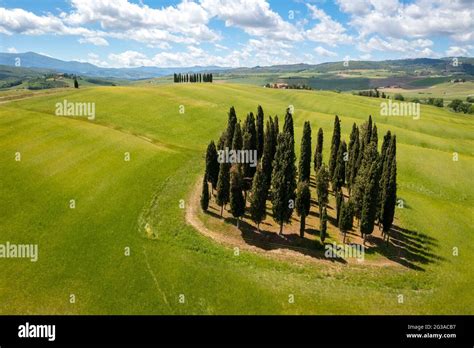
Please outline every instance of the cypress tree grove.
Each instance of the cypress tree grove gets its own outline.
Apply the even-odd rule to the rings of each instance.
[[[397,173],[396,154],[396,136],[394,135],[391,140],[390,148],[387,155],[387,161],[391,161],[390,168],[390,173],[384,173],[385,175],[389,175],[388,183],[385,187],[386,191],[383,196],[384,197],[382,213],[382,220],[384,239],[386,235],[387,243],[389,240],[389,232],[392,225],[395,213],[395,209],[397,193],[397,186],[396,177]]]
[[[235,113],[235,108],[232,106],[229,111],[228,116],[227,132],[226,139],[225,147],[229,148],[230,149],[232,148],[234,131],[235,131],[235,126],[237,122],[236,111]]]
[[[306,121],[304,124],[303,135],[301,141],[300,155],[299,164],[299,181],[305,181],[310,182],[311,158],[311,127],[309,121]]]
[[[322,209],[320,221],[320,235],[321,241],[324,245],[324,242],[326,238],[327,230],[327,210],[325,205]]]
[[[328,202],[329,174],[324,163],[323,163],[320,168],[317,175],[316,180],[316,186],[320,217],[322,213],[322,209]]]
[[[200,204],[203,211],[207,211],[209,204],[209,195],[208,184],[206,176],[206,174],[203,179],[202,187],[202,191],[200,200]]]
[[[311,195],[309,186],[308,181],[300,181],[297,187],[296,206],[296,210],[298,214],[301,218],[300,223],[300,234],[301,238],[304,238],[305,224],[305,218],[309,215],[310,209]]]
[[[259,104],[257,112],[256,125],[256,132],[257,154],[257,158],[260,159],[263,154],[264,140],[264,113],[262,108]]]
[[[377,205],[379,185],[379,179],[378,175],[380,162],[377,157],[371,164],[370,166],[367,185],[365,187],[363,198],[361,214],[360,227],[360,231],[364,237],[364,245],[365,243],[367,235],[373,232],[376,216]]]
[[[243,216],[245,212],[245,202],[244,197],[242,191],[242,178],[240,170],[238,166],[232,165],[230,172],[230,206],[232,215],[237,219],[237,228],[239,228],[239,224],[241,216]]]
[[[329,162],[329,175],[331,178],[333,177],[337,161],[337,154],[339,149],[341,133],[340,125],[340,121],[337,115],[335,117],[334,126],[333,137],[332,135],[331,152]]]
[[[336,165],[332,179],[332,187],[334,192],[338,191],[345,183],[345,173],[346,163],[345,158],[347,155],[347,147],[345,141],[341,141],[343,142],[340,144],[338,152],[336,161]]]
[[[317,174],[323,162],[322,152],[323,150],[323,132],[322,128],[319,128],[318,133],[317,139],[317,143],[314,155],[314,166],[315,174]]]
[[[295,188],[292,183],[295,182],[295,164],[291,157],[292,145],[293,140],[290,134],[286,133],[280,133],[278,137],[275,158],[273,164],[272,181],[272,206],[273,218],[280,226],[279,234],[283,234],[283,224],[289,222],[293,211],[293,207],[291,203],[294,198],[294,194]]]
[[[206,171],[205,176],[212,185],[213,190],[216,188],[218,179],[219,171],[219,167],[218,156],[216,148],[214,141],[211,141],[207,148],[206,155]]]
[[[259,224],[265,219],[266,215],[266,201],[268,193],[268,187],[267,182],[266,175],[263,168],[263,164],[261,163],[257,166],[257,170],[252,183],[252,188],[250,198],[250,206],[249,211],[252,219],[257,225],[257,229],[259,233],[260,231]]]
[[[230,182],[229,175],[230,165],[225,162],[220,162],[219,173],[217,185],[217,189],[216,202],[221,208],[220,216],[222,216],[223,212],[223,208],[229,201],[229,196]]]

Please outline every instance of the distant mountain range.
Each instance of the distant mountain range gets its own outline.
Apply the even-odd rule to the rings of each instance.
[[[32,52],[24,53],[0,53],[0,65],[15,66],[19,57],[21,67],[45,69],[94,77],[126,79],[144,79],[170,75],[174,73],[217,72],[242,74],[296,72],[309,71],[323,73],[344,70],[342,62],[332,62],[313,65],[307,64],[277,65],[265,67],[237,68],[210,66],[177,67],[171,68],[149,67],[123,68],[102,68],[89,63],[74,61],[64,61]],[[350,61],[350,69],[385,69],[391,71],[404,71],[408,73],[413,73],[418,70],[429,70],[439,74],[454,73],[460,73],[474,76],[474,58],[466,57],[459,57],[458,61],[463,63],[453,67],[452,58],[447,57],[439,59],[424,58],[377,61]]]

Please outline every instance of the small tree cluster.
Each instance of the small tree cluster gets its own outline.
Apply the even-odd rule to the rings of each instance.
[[[180,73],[174,73],[173,78],[175,83],[212,83],[213,81],[213,77],[212,73],[191,73],[193,74],[187,73],[184,74]]]

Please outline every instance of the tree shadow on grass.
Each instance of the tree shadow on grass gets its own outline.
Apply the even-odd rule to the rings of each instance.
[[[365,251],[369,254],[377,253],[382,255],[391,260],[411,269],[421,271],[425,271],[424,265],[440,262],[446,260],[442,257],[437,255],[432,250],[438,246],[438,241],[434,238],[423,233],[393,225],[390,232],[390,238],[388,243],[381,238],[376,236],[370,235],[367,240],[375,245]]]

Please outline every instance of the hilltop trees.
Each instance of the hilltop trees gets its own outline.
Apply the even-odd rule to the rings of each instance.
[[[331,179],[333,177],[337,161],[337,156],[339,148],[340,142],[341,132],[340,125],[340,121],[337,115],[336,114],[334,124],[334,128],[331,145],[331,150],[329,162],[329,175]]]
[[[308,181],[300,181],[297,187],[296,206],[296,210],[298,214],[301,218],[300,223],[300,235],[302,239],[304,236],[305,226],[305,222],[306,216],[308,216],[310,211],[311,195],[309,186]]]
[[[316,174],[319,170],[323,162],[322,152],[323,150],[323,132],[322,128],[319,128],[317,138],[317,143],[314,155],[314,168]]]
[[[279,234],[283,234],[283,224],[288,223],[290,220],[293,210],[292,201],[294,198],[294,194],[295,188],[293,184],[295,181],[296,170],[292,154],[293,148],[293,139],[289,133],[285,132],[278,135],[275,158],[273,163],[272,184],[272,206],[273,218],[280,226]]]
[[[299,163],[299,181],[305,181],[309,182],[310,178],[311,162],[311,128],[310,124],[307,120],[304,124],[303,134],[301,142],[300,156]]]
[[[203,82],[208,83],[212,83],[213,81],[213,77],[212,73],[187,73],[183,74],[179,73],[174,73],[173,75],[173,79],[174,83],[188,83],[186,82],[195,83],[199,83]]]

